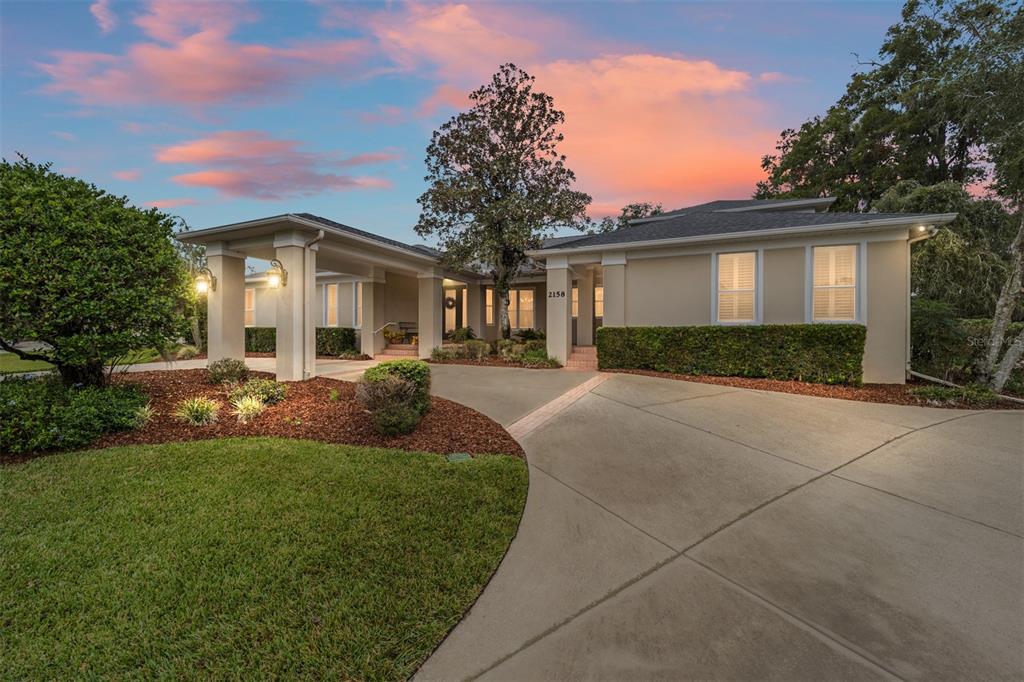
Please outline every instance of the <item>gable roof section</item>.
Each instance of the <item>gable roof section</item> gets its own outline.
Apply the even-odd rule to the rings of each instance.
[[[826,197],[822,198],[781,200],[762,200],[758,199],[736,200],[717,200],[641,218],[631,219],[629,222],[631,226],[650,222],[663,220],[683,215],[717,212],[784,211],[824,211],[836,201],[836,197]]]
[[[375,241],[384,244],[406,250],[418,255],[426,255],[437,258],[441,253],[429,247],[420,245],[416,246],[407,244],[399,241],[362,230],[328,219],[309,213],[296,213],[291,215],[343,232]]]

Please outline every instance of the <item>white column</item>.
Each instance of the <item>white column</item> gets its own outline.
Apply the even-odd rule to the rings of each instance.
[[[467,320],[463,323],[472,328],[473,332],[480,338],[484,338],[483,309],[483,289],[481,285],[475,282],[468,282],[465,290],[467,313]]]
[[[304,265],[304,316],[305,342],[304,355],[303,378],[308,379],[316,376],[316,330],[322,317],[322,308],[317,306],[316,277],[316,266],[318,245],[314,244],[310,248],[306,249]]]
[[[280,262],[287,275],[287,282],[275,292],[277,298],[276,317],[276,374],[279,381],[295,381],[305,379],[307,339],[310,334],[315,334],[314,319],[306,320],[306,302],[308,297],[315,297],[315,287],[309,287],[305,271],[305,235],[299,232],[286,232],[275,235],[275,258]]]
[[[361,325],[360,340],[361,352],[372,357],[381,351],[386,343],[382,332],[373,333],[389,321],[384,319],[385,283],[385,275],[381,272],[377,272],[375,268],[371,274],[371,279],[362,283],[362,308],[363,316]]]
[[[547,320],[547,354],[564,365],[572,352],[571,307],[572,274],[565,257],[550,257],[546,263],[547,279],[546,310]]]
[[[244,359],[245,354],[244,310],[245,306],[245,258],[239,255],[229,255],[221,244],[209,244],[207,250],[207,264],[216,280],[215,288],[208,293],[208,321],[207,338],[208,362],[226,358]]]
[[[603,326],[626,326],[625,296],[626,276],[626,258],[623,252],[603,254],[602,259],[604,295],[604,305]]]
[[[594,271],[590,269],[580,269],[577,282],[578,296],[577,339],[577,344],[583,346],[594,345]]]
[[[429,358],[433,349],[442,345],[443,283],[443,274],[438,271],[432,271],[418,275],[418,320],[419,342],[419,357],[425,359]]]

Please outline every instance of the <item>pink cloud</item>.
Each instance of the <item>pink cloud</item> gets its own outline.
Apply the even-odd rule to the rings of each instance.
[[[222,131],[207,137],[161,148],[156,152],[156,159],[163,163],[180,163],[209,166],[205,169],[173,176],[171,180],[187,186],[212,188],[227,196],[272,200],[295,196],[308,196],[330,190],[390,187],[390,182],[384,178],[343,174],[335,171],[345,168],[382,163],[399,158],[396,153],[389,151],[366,153],[345,157],[332,153],[307,152],[300,149],[300,141],[271,138],[262,131]]]
[[[242,98],[270,97],[280,94],[293,82],[356,63],[365,52],[365,42],[358,40],[308,41],[298,45],[285,47],[240,43],[230,39],[230,34],[238,24],[252,19],[253,15],[243,4],[232,2],[188,3],[157,0],[149,4],[147,12],[134,21],[154,41],[134,43],[121,55],[93,52],[60,51],[53,53],[54,61],[38,66],[50,79],[43,92],[68,95],[85,104],[109,105],[165,103],[192,106],[200,106]]]
[[[126,170],[119,170],[112,173],[114,178],[124,181],[135,181],[141,179],[141,171],[137,169],[128,169]]]
[[[116,26],[118,22],[116,14],[112,10],[110,6],[111,0],[97,0],[90,5],[89,9],[96,21],[102,33],[106,34],[112,31]]]
[[[800,82],[803,79],[780,72],[776,72],[772,71],[759,74],[758,79],[760,82],[767,83],[779,83],[783,84]]]
[[[52,135],[60,139],[67,141],[74,141],[78,139],[73,133],[65,131],[51,131]]]
[[[163,209],[179,207],[180,206],[193,205],[197,204],[197,200],[190,198],[177,198],[173,199],[164,199],[149,201],[146,205],[156,208]]]
[[[376,124],[395,125],[405,120],[405,112],[401,107],[393,105],[380,105],[373,111],[365,112],[361,113],[359,117],[362,122],[369,124]]]

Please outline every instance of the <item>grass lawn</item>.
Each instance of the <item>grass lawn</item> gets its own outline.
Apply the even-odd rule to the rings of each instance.
[[[248,438],[126,447],[54,455],[0,469],[0,679],[91,677],[245,677],[295,676],[319,678],[395,679],[409,677],[469,607],[500,560],[515,533],[526,497],[527,471],[524,461],[503,455],[450,464],[437,455],[269,438]]]
[[[46,370],[52,368],[52,365],[44,361],[32,360],[24,360],[10,352],[0,351],[0,374],[19,373],[34,371]]]

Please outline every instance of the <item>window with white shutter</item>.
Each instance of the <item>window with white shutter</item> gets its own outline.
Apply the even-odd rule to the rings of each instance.
[[[718,253],[717,272],[717,295],[718,321],[727,323],[738,322],[756,322],[756,266],[757,256],[756,252]]]
[[[813,247],[813,274],[812,317],[814,321],[853,321],[857,319],[857,245],[852,245]]]

